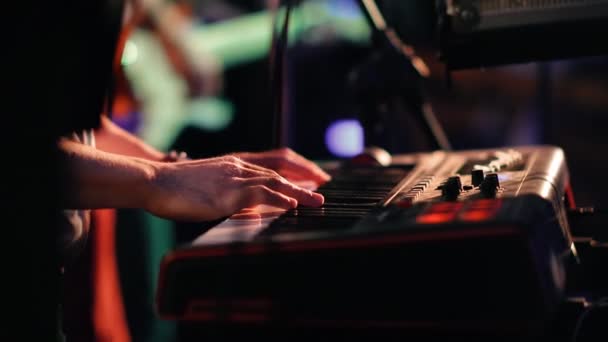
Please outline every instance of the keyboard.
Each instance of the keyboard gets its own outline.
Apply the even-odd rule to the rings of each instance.
[[[373,209],[382,203],[381,202],[398,183],[405,178],[412,166],[407,165],[403,166],[381,167],[355,167],[339,170],[333,176],[331,181],[316,190],[325,196],[325,204],[319,208],[300,207],[292,209],[281,215],[269,225],[268,229],[263,230],[262,236],[274,235],[281,233],[289,233],[338,230],[350,228],[358,221],[368,214]]]
[[[510,148],[412,154],[394,156],[392,165],[385,167],[358,167],[347,164],[334,170],[332,180],[318,189],[327,200],[321,209],[300,207],[286,211],[264,208],[262,219],[248,220],[228,219],[187,245],[167,253],[161,265],[157,294],[157,310],[163,318],[208,324],[244,325],[261,324],[276,326],[387,327],[409,329],[464,330],[479,332],[484,329],[510,334],[528,333],[546,322],[561,300],[565,285],[565,265],[575,254],[565,212],[574,204],[565,157],[561,149],[551,146],[529,146]]]

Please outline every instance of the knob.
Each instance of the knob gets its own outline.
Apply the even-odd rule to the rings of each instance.
[[[460,193],[462,189],[462,185],[461,180],[459,176],[452,176],[454,177],[449,177],[441,189],[442,190],[442,194],[446,199],[451,200],[455,200],[458,196]]]
[[[500,186],[498,176],[496,173],[491,173],[486,175],[483,181],[480,186],[480,189],[483,195],[487,197],[493,197],[497,194],[496,193]]]
[[[478,9],[473,6],[466,6],[466,5],[460,7],[460,17],[461,21],[466,27],[470,29],[476,27],[480,22],[480,15]]]
[[[484,178],[484,171],[480,169],[475,169],[477,170],[473,170],[471,174],[471,182],[473,186],[478,187],[483,182]]]

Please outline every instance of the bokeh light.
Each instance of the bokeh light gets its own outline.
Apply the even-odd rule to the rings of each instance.
[[[215,132],[220,131],[228,127],[234,118],[234,108],[231,102],[219,98],[211,97],[201,98],[192,101],[189,105],[189,115],[187,119],[187,123],[204,130]]]
[[[340,157],[352,157],[362,152],[364,148],[364,135],[363,128],[358,120],[352,119],[342,119],[331,123],[326,130],[325,139],[326,146],[333,155]]]
[[[127,66],[135,63],[137,60],[139,56],[139,52],[137,46],[133,41],[129,40],[126,41],[121,58],[121,63],[123,66]]]

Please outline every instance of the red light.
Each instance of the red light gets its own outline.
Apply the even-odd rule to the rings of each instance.
[[[440,203],[435,203],[428,208],[425,212],[426,213],[439,213],[456,212],[462,208],[463,204],[462,202],[438,202]]]
[[[499,207],[501,203],[501,199],[479,199],[481,200],[476,200],[470,203],[470,204],[468,208],[475,210],[473,209],[484,209],[495,208]]]
[[[495,213],[495,210],[479,209],[481,210],[469,210],[465,212],[460,215],[460,219],[464,221],[475,222],[486,221],[493,217]]]
[[[488,221],[494,217],[498,211],[502,203],[500,199],[483,199],[471,202],[465,211],[461,213],[459,218],[463,221],[474,222]]]
[[[451,212],[459,210],[462,206],[463,204],[460,202],[439,202],[441,203],[436,203],[431,206],[426,212],[428,213],[435,212]]]
[[[405,198],[396,202],[396,206],[407,209],[413,206],[413,200],[410,198]]]
[[[455,218],[457,212],[434,212],[426,213],[417,217],[416,220],[417,223],[426,224],[434,224],[443,223],[451,221]]]
[[[454,220],[458,212],[463,206],[463,202],[440,202],[433,204],[423,213],[416,218],[417,223],[426,224],[436,224],[448,222]]]

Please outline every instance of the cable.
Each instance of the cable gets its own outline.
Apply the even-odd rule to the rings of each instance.
[[[421,77],[428,77],[430,73],[429,68],[421,58],[417,56],[413,47],[407,44],[400,39],[394,29],[388,25],[375,0],[359,0],[359,5],[363,12],[372,30],[372,38],[375,45],[389,46],[406,59]],[[421,123],[424,134],[428,137],[430,142],[434,148],[438,148],[445,151],[451,151],[452,147],[444,130],[432,109],[432,106],[423,98],[421,98],[421,103],[417,105],[419,107],[414,114]]]
[[[572,335],[571,342],[576,342],[579,337],[580,332],[584,321],[590,313],[595,309],[608,307],[608,297],[604,297],[593,303],[588,306],[579,317],[576,324]]]

